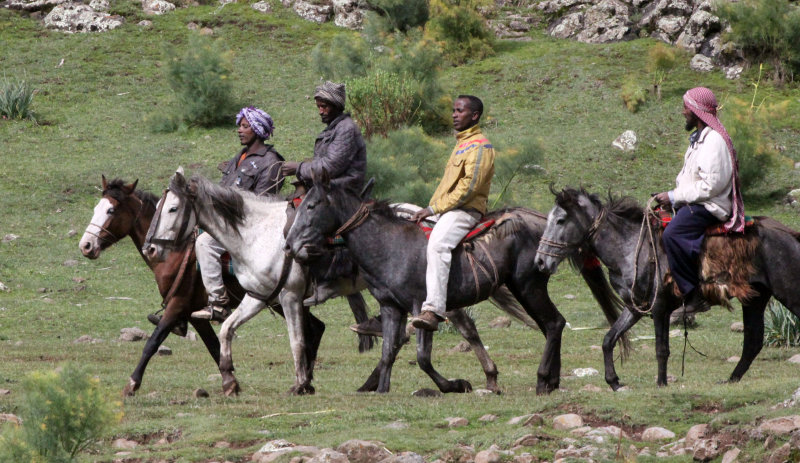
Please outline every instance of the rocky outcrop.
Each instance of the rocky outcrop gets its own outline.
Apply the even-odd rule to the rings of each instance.
[[[9,9],[33,12],[34,11],[47,11],[58,5],[69,2],[66,0],[8,0],[0,3],[4,7]]]
[[[118,27],[123,24],[123,17],[96,11],[88,5],[73,3],[65,3],[60,5],[55,6],[45,18],[44,23],[46,27],[58,29],[69,33],[82,32],[93,32],[109,30]]]

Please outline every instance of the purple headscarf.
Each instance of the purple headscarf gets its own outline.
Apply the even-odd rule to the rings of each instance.
[[[269,139],[273,133],[274,129],[274,124],[270,115],[264,111],[252,106],[242,108],[236,117],[236,123],[238,126],[244,117],[248,122],[256,135],[263,140]]]
[[[723,138],[729,150],[733,168],[732,205],[732,213],[730,218],[724,225],[725,232],[744,232],[745,223],[743,202],[741,197],[738,167],[738,159],[730,137],[717,116],[717,101],[713,93],[709,88],[697,87],[687,91],[683,97],[684,105],[709,127],[719,133]]]

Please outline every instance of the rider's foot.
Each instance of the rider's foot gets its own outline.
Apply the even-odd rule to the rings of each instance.
[[[703,298],[702,293],[699,289],[694,289],[684,300],[684,305],[676,311],[680,314],[693,314],[705,312],[711,309],[708,301]]]
[[[318,305],[330,299],[341,295],[337,289],[335,284],[326,282],[318,282],[314,294],[303,301],[304,305],[308,307]]]
[[[206,320],[223,322],[231,313],[230,310],[222,306],[215,304],[209,304],[209,305],[200,310],[193,312],[191,315],[192,318]]]
[[[382,324],[381,319],[379,314],[378,316],[371,318],[364,322],[357,324],[351,325],[349,328],[353,331],[359,334],[372,336],[383,337],[382,328]]]
[[[413,317],[411,319],[411,325],[418,329],[422,329],[428,331],[436,331],[440,322],[444,321],[444,318],[440,316],[434,312],[429,310],[423,310],[419,316]]]
[[[187,321],[183,320],[179,320],[176,325],[172,328],[171,332],[181,337],[186,337],[188,330],[188,325]],[[152,313],[147,315],[147,320],[153,324],[157,326],[162,318],[160,314]]]

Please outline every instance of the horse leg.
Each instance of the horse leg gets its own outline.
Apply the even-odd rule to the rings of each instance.
[[[436,371],[431,363],[433,339],[433,332],[425,330],[417,330],[417,362],[419,366],[435,383],[441,392],[446,393],[464,393],[472,391],[472,386],[467,380],[461,379],[448,380]]]
[[[171,331],[174,326],[179,322],[178,313],[182,310],[170,304],[145,345],[139,362],[122,392],[122,396],[134,396],[136,391],[139,389],[145,370],[150,360]]]
[[[208,351],[214,360],[217,366],[219,366],[220,360],[220,343],[216,333],[208,320],[194,319],[190,318],[190,322],[204,343]]]
[[[641,319],[642,315],[639,311],[625,310],[605,335],[602,347],[604,360],[605,378],[608,385],[615,391],[622,387],[615,369],[614,359],[613,354],[614,348],[619,340],[625,333]]]
[[[533,275],[527,275],[526,278],[516,277],[509,288],[525,309],[528,314],[539,326],[546,339],[545,346],[537,373],[537,394],[547,394],[558,388],[560,384],[560,373],[561,363],[560,354],[562,334],[566,321],[549,298],[547,287],[549,276],[536,271]]]
[[[764,312],[767,304],[771,296],[771,292],[764,287],[760,287],[758,295],[742,303],[744,332],[743,339],[742,355],[728,381],[731,382],[738,382],[748,370],[752,362],[761,350],[763,346],[764,332]]]
[[[652,312],[655,335],[655,346],[658,369],[657,374],[657,385],[662,387],[667,386],[667,369],[668,359],[670,355],[669,338],[669,318],[670,314],[676,307],[667,308],[663,303],[658,303],[653,306]]]
[[[350,307],[355,319],[356,323],[362,323],[368,320],[368,307],[360,291],[346,296]],[[372,349],[374,346],[374,337],[372,336],[359,334],[359,352],[362,353]]]
[[[233,311],[232,315],[225,320],[221,327],[219,336],[220,342],[220,356],[219,369],[222,376],[223,384],[223,393],[227,396],[236,396],[241,390],[238,382],[233,373],[234,370],[231,347],[231,343],[237,328],[259,313],[266,304],[248,295],[244,297],[237,309]]]
[[[399,351],[402,347],[402,330],[404,329],[407,318],[405,312],[394,308],[390,306],[382,305],[380,309],[381,313],[382,331],[384,335],[382,343],[382,348],[381,359],[363,385],[356,392],[368,392],[373,391],[382,392],[389,392],[390,387],[391,371],[394,362]]]
[[[458,330],[462,336],[470,345],[472,349],[482,366],[486,377],[486,388],[489,390],[498,394],[501,392],[497,383],[498,371],[496,365],[489,356],[481,340],[476,327],[472,319],[462,310],[456,310],[448,313],[448,318]]]
[[[289,389],[288,394],[297,395],[314,394],[315,390],[311,383],[313,367],[312,355],[309,354],[308,347],[311,341],[306,339],[306,332],[308,331],[307,320],[308,309],[302,305],[302,294],[297,294],[293,291],[285,290],[281,294],[280,299],[287,324],[288,335],[295,368],[295,384]]]

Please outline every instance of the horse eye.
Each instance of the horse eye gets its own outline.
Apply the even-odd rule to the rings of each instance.
[[[565,222],[565,219],[563,218],[559,218],[556,220],[556,224],[561,225]]]
[[[110,215],[115,213],[115,209],[112,207],[107,210],[107,214]]]
[[[177,212],[177,208],[178,207],[174,206],[170,208],[168,212],[171,213]]]
[[[315,203],[311,203],[311,202],[307,204],[307,209],[310,210],[315,209],[313,208],[317,205]]]

